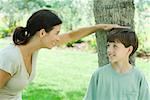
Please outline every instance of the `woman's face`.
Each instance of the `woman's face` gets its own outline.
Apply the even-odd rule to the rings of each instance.
[[[60,31],[61,25],[56,25],[56,27],[55,25],[51,31],[46,33],[44,37],[43,43],[45,48],[49,48],[50,49],[55,46],[56,46],[59,40],[58,34]]]

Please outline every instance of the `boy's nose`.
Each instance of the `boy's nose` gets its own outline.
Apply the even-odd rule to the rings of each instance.
[[[110,54],[113,52],[113,49],[109,47],[108,49],[107,47],[107,53]]]

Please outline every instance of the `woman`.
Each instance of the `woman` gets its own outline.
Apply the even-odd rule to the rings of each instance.
[[[39,49],[44,48],[51,48],[55,46],[79,39],[92,33],[100,29],[103,30],[107,30],[111,29],[115,27],[121,27],[121,26],[110,24],[100,24],[88,27],[81,28],[75,31],[69,32],[68,34],[58,35],[62,22],[59,17],[49,10],[44,9],[36,12],[28,19],[26,27],[19,27],[15,29],[13,36],[13,40],[14,44],[10,44],[10,45],[0,50],[0,99],[3,100],[22,100],[21,97],[21,92],[33,79],[35,75],[35,66],[37,53]]]

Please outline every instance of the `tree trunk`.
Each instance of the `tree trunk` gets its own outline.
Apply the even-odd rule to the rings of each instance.
[[[134,7],[134,0],[94,0],[94,6],[93,6],[95,21],[97,23],[110,23],[122,25],[129,26],[134,30],[134,12],[135,8]],[[102,31],[96,33],[96,39],[98,48],[98,52],[99,66],[102,66],[108,63],[108,60],[106,52],[106,43],[107,41],[106,36],[106,32]],[[132,60],[132,64],[134,62],[133,58]]]

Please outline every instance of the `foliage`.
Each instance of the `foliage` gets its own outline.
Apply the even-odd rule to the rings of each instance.
[[[3,23],[5,23],[5,26],[4,24],[2,25],[6,27],[4,28],[8,28],[12,30],[17,26],[23,23],[24,27],[26,23],[27,18],[30,15],[34,12],[38,10],[38,9],[45,8],[53,10],[61,17],[64,23],[63,24],[63,28],[62,26],[63,32],[69,31],[77,27],[78,26],[88,24],[92,22],[93,21],[89,21],[89,22],[86,20],[88,16],[90,17],[85,11],[87,8],[90,9],[88,6],[82,6],[85,5],[88,3],[87,0],[86,0],[86,4],[80,0],[73,0],[75,1],[69,0],[12,0],[2,0],[0,3],[4,5],[0,5],[0,10],[1,10],[0,14],[2,14]],[[22,22],[23,19],[25,22]],[[90,20],[89,17],[88,19]],[[0,26],[1,28],[1,24]],[[79,5],[76,5],[77,4]]]
[[[0,28],[0,38],[4,38],[5,37],[10,36],[11,30],[10,28]]]
[[[141,57],[146,56],[150,56],[150,44],[149,46],[150,40],[150,34],[148,33],[141,33],[143,34],[138,34],[139,42],[139,47],[137,51],[137,56]]]
[[[91,7],[90,8],[88,1],[90,0],[86,0],[84,3],[83,0],[73,0],[75,1],[69,0],[12,0],[3,0],[1,1],[0,2],[4,5],[0,5],[1,12],[3,16],[2,19],[3,19],[2,22],[4,22],[0,24],[1,29],[0,34],[1,32],[0,36],[3,37],[7,36],[12,33],[16,26],[25,26],[27,18],[29,17],[29,15],[38,9],[45,8],[53,10],[62,18],[63,22],[61,34],[67,31],[70,31],[80,26],[92,24],[93,23],[92,18],[94,17],[91,17],[92,13]],[[67,46],[73,46],[73,44],[83,40],[76,40],[78,41],[74,41],[67,44]],[[87,11],[85,10],[89,9],[89,11]],[[4,30],[9,30],[8,32]],[[89,16],[91,18],[88,18]],[[7,8],[6,6],[7,4]],[[87,15],[88,14],[90,15]],[[88,22],[87,20],[88,19]]]
[[[23,19],[24,15],[25,15],[31,12],[31,9],[34,10],[39,8],[43,6],[44,5],[44,1],[40,0],[12,0],[14,1],[10,0],[5,0],[1,1],[1,4],[4,4],[0,6],[1,13],[3,14],[3,20],[7,29],[4,30],[6,30],[10,29],[11,33],[17,25],[17,23],[21,21]]]
[[[150,9],[150,2],[148,1],[142,0],[138,0],[140,1],[135,4],[136,9],[135,14],[135,29],[139,39],[139,47],[137,51],[138,56],[143,55],[148,55],[150,52],[150,46],[148,44],[150,41],[150,31],[149,27],[150,23],[150,13],[149,15]]]

